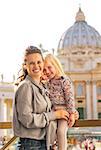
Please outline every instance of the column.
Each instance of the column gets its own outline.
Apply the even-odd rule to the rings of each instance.
[[[6,107],[4,103],[4,99],[0,99],[0,122],[5,122],[6,120]],[[0,136],[4,136],[6,134],[6,130],[4,129],[0,129]]]
[[[3,99],[0,99],[0,122],[2,122],[6,121],[6,107]]]
[[[93,98],[93,119],[98,119],[97,108],[97,98],[96,87],[96,83],[97,82],[93,81],[93,88],[92,92]]]
[[[90,81],[87,81],[86,84],[86,101],[87,115],[87,119],[91,119],[92,118],[91,115],[91,98],[90,85]]]

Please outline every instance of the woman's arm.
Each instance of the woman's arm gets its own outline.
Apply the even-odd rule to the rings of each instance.
[[[62,119],[60,118],[67,119],[68,117],[68,113],[65,111],[64,110],[58,111],[45,112],[38,114],[33,112],[32,99],[33,99],[32,94],[32,90],[31,86],[25,83],[24,84],[20,86],[16,94],[15,99],[15,105],[17,112],[18,119],[21,124],[24,124],[22,125],[28,128],[42,128],[46,126],[48,123],[49,125],[49,121],[57,119]]]

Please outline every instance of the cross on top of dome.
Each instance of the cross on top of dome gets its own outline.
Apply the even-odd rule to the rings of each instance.
[[[85,17],[83,12],[79,6],[79,10],[76,14],[76,17],[75,18],[77,22],[80,21],[85,21]]]

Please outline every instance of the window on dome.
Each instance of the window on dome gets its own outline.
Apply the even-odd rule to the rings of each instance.
[[[81,36],[84,38],[85,38],[85,35]]]
[[[86,31],[85,30],[84,26],[83,28],[82,26],[82,32]]]
[[[91,39],[94,40],[94,36],[92,34]]]
[[[74,35],[73,38],[73,44],[76,45],[77,43],[77,35]]]

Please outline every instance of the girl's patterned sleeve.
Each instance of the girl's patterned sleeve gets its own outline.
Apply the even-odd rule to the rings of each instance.
[[[74,96],[73,87],[71,80],[69,78],[65,78],[63,81],[63,85],[64,99],[65,100],[67,107],[67,109],[70,114],[75,112],[76,111],[75,106]]]

